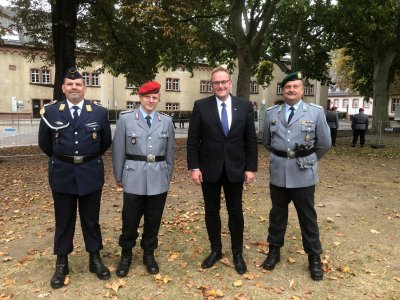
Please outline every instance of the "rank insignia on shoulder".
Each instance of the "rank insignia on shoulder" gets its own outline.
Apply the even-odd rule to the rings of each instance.
[[[86,108],[87,112],[92,112],[93,111],[91,105],[86,105]]]
[[[104,106],[98,101],[93,101],[92,103],[95,105],[102,107]]]
[[[52,101],[48,103],[44,104],[44,107],[58,103],[57,102],[57,100],[53,100],[55,101]]]
[[[64,111],[65,107],[65,105],[66,104],[62,103],[59,108],[59,111]]]
[[[128,110],[120,112],[120,114],[124,114],[134,112],[131,110]]]
[[[167,114],[163,112],[159,112],[157,113],[170,118],[172,117]]]
[[[311,106],[316,107],[320,109],[323,109],[323,107],[319,105],[313,103],[309,103]]]
[[[272,110],[273,109],[279,106],[280,105],[276,105],[272,106],[266,109],[266,111]]]

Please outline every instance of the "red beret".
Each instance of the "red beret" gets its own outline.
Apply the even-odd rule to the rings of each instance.
[[[158,93],[160,90],[161,85],[158,82],[152,81],[145,83],[139,88],[138,93],[140,95],[151,94]]]

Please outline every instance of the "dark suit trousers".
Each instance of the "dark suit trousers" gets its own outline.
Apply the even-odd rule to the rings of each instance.
[[[304,251],[310,255],[320,255],[322,252],[322,248],[319,237],[319,230],[317,222],[317,215],[314,206],[314,201],[315,185],[313,186],[301,188],[288,188],[280,187],[270,184],[270,190],[271,194],[272,206],[269,216],[268,243],[272,246],[281,248],[284,244],[284,237],[288,221],[288,205],[292,200],[296,209],[300,225]]]
[[[131,249],[136,245],[136,240],[138,236],[138,229],[142,216],[144,216],[143,232],[141,242],[141,248],[145,251],[154,251],[158,245],[158,234],[161,222],[163,212],[167,196],[167,192],[161,194],[148,196],[149,195],[139,195],[127,193],[124,193],[123,200],[122,223],[122,233],[119,238],[119,245],[123,248]]]
[[[354,129],[353,132],[353,140],[352,142],[354,146],[357,142],[358,138],[359,135],[360,137],[360,145],[364,145],[365,143],[365,138],[366,130],[362,130]]]
[[[100,204],[102,189],[96,191],[87,195],[79,196],[75,194],[65,194],[52,191],[54,202],[56,229],[55,228],[54,249],[54,254],[59,255],[67,255],[73,251],[73,239],[75,230],[77,211],[77,207],[79,204],[79,213],[81,225],[85,246],[87,252],[97,252],[103,248],[102,239],[99,221]]]
[[[220,216],[221,198],[221,188],[223,186],[228,214],[228,225],[231,237],[232,254],[242,254],[243,248],[243,242],[244,220],[242,206],[242,202],[243,182],[232,183],[228,181],[226,174],[225,167],[220,179],[216,182],[203,182],[202,187],[205,204],[205,221],[209,239],[212,250],[222,250],[221,233],[221,220]]]
[[[332,146],[335,146],[336,142],[337,134],[337,128],[330,128],[331,136],[331,140]]]

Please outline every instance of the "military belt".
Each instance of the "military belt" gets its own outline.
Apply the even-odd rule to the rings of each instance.
[[[285,151],[281,151],[273,149],[271,151],[273,154],[280,157],[289,158],[305,157],[315,152],[315,149],[313,148],[311,149],[305,150],[301,150],[293,151],[295,150]]]
[[[150,154],[146,156],[147,155],[138,155],[126,154],[126,159],[131,160],[141,161],[152,162],[156,162],[165,161],[165,156],[157,156]]]
[[[84,163],[95,159],[99,157],[99,154],[95,154],[83,156],[72,156],[60,154],[53,154],[53,157],[65,162],[71,163],[78,164]]]

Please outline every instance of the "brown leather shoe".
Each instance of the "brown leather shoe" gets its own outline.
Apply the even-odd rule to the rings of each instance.
[[[309,265],[309,269],[311,277],[314,281],[319,281],[323,279],[323,273],[321,260],[319,255],[309,255],[308,257]]]
[[[211,252],[205,259],[202,263],[201,265],[203,269],[207,269],[212,267],[216,262],[222,258],[222,252],[219,250],[215,250],[217,251],[212,250]]]
[[[280,248],[276,247],[269,247],[269,251],[267,257],[262,265],[262,267],[266,270],[272,270],[274,269],[276,264],[280,262]]]

